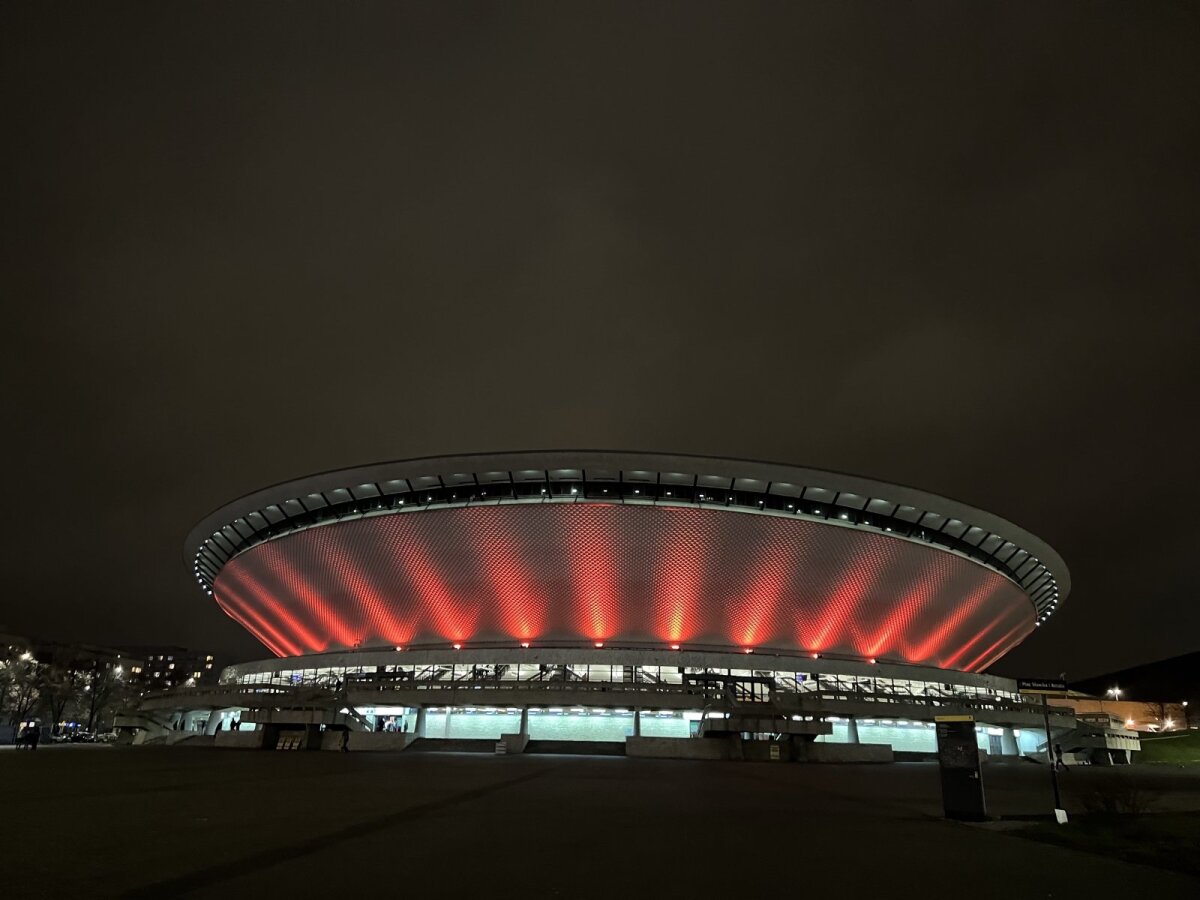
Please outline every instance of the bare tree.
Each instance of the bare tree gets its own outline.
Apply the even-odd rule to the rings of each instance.
[[[18,653],[14,651],[7,654],[0,663],[0,668],[4,671],[2,700],[3,706],[7,711],[9,725],[16,727],[20,722],[26,721],[39,702],[41,695],[39,665],[29,652]]]
[[[1165,704],[1160,702],[1146,702],[1144,705],[1144,714],[1148,723],[1157,723],[1160,729],[1164,727],[1166,718]]]
[[[126,685],[119,667],[94,662],[89,670],[84,672],[83,694],[80,703],[87,716],[86,731],[93,731],[98,720],[104,719],[113,714],[126,698]]]
[[[54,663],[44,667],[40,681],[42,701],[51,721],[53,733],[58,734],[59,724],[65,719],[67,708],[75,703],[80,695],[83,679],[76,665],[65,665]]]

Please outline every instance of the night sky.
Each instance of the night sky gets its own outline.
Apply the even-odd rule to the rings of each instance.
[[[569,447],[652,450],[767,459],[857,473],[939,492],[1005,516],[1056,546],[1070,566],[1074,590],[1055,617],[996,667],[1002,673],[1080,677],[1200,647],[1200,486],[1196,474],[1200,370],[1200,14],[1193,3],[549,3],[539,4],[200,4],[6,5],[0,19],[3,114],[3,255],[6,502],[0,629],[111,644],[174,643],[250,658],[268,654],[194,587],[181,556],[186,531],[212,508],[258,487],[315,471],[386,459],[475,451]]]

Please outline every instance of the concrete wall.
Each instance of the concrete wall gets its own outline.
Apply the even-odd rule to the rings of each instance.
[[[524,753],[529,742],[529,738],[528,734],[512,733],[502,734],[497,744],[503,746],[503,752],[497,747],[497,753],[514,754],[519,754]]]
[[[593,755],[621,756],[626,755],[626,746],[624,741],[541,740],[531,739],[523,752],[532,754]]]
[[[807,746],[807,761],[815,763],[892,763],[894,759],[892,748],[889,744],[841,744],[821,742],[814,742]]]
[[[370,751],[402,751],[417,738],[413,733],[389,732],[355,732],[350,733],[348,748],[351,752]],[[323,732],[320,746],[321,750],[340,751],[343,731],[330,729]]]
[[[413,741],[410,745],[411,751],[454,752],[477,752],[494,754],[496,741],[491,739],[446,738],[422,738]]]
[[[731,759],[732,742],[721,739],[693,738],[666,738],[629,736],[625,742],[625,756],[633,757],[711,760]]]
[[[215,735],[206,735],[198,733],[191,733],[189,734],[182,734],[177,740],[167,742],[173,745],[190,748],[207,747],[214,747]]]
[[[222,731],[214,735],[214,747],[230,749],[262,749],[265,731],[259,730],[257,731]]]

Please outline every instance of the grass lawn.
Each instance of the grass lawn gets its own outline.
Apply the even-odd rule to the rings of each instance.
[[[1136,863],[1200,876],[1200,813],[1155,813],[1136,815],[1097,814],[1076,816],[1065,826],[1044,821],[1013,833],[1024,838]]]
[[[1188,731],[1141,739],[1141,749],[1136,758],[1137,763],[1148,762],[1184,764],[1200,764],[1200,730],[1190,730]]]

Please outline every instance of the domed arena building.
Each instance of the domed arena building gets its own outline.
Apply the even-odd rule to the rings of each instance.
[[[996,515],[925,491],[837,473],[756,461],[608,451],[543,451],[414,459],[329,472],[266,488],[217,509],[196,526],[185,542],[185,560],[203,594],[262,643],[271,657],[226,668],[220,687],[143,701],[145,712],[170,709],[178,728],[206,731],[220,743],[361,749],[442,746],[516,752],[577,742],[642,755],[752,756],[773,744],[794,760],[932,751],[934,716],[964,710],[977,719],[981,746],[999,753],[1033,752],[1045,742],[1041,715],[1011,680],[982,673],[1054,614],[1069,592],[1069,574],[1060,556],[1037,536]]]

